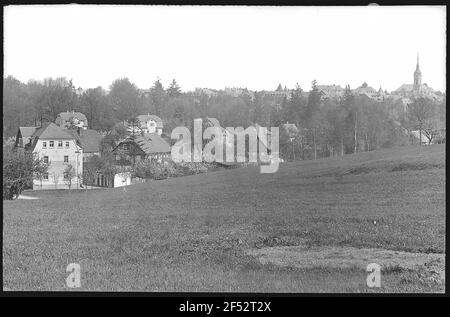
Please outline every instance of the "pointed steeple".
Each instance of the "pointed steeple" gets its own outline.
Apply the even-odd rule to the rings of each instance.
[[[417,58],[416,71],[420,71],[419,64],[419,53],[417,53]]]
[[[417,60],[416,69],[414,73],[414,80],[413,89],[418,91],[421,85],[421,81],[422,77],[421,72],[419,66],[419,53],[417,53]]]

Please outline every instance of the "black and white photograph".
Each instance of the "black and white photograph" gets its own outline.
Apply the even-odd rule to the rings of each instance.
[[[249,294],[351,294],[375,295],[390,294],[445,294],[446,234],[446,5],[386,5],[374,3],[356,6],[183,5],[15,4],[3,6],[3,223],[2,260],[3,292],[10,295],[81,294]],[[173,310],[214,315],[220,311],[276,311],[280,307],[264,299],[221,301],[221,305],[181,299]]]

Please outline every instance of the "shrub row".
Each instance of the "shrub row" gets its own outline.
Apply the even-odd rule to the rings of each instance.
[[[155,161],[149,160],[144,160],[137,163],[134,167],[132,171],[133,177],[137,177],[147,179],[156,179],[154,180],[164,179],[170,177],[177,177],[197,174],[206,172],[214,168],[216,166],[214,164],[202,162],[198,163],[176,163],[168,161],[161,163]]]

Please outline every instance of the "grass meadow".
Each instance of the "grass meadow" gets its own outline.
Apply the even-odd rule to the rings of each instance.
[[[68,263],[80,263],[81,270],[81,290],[92,291],[263,292],[443,292],[444,284],[427,280],[421,270],[392,269],[382,271],[382,288],[367,288],[365,267],[339,269],[324,266],[305,269],[264,264],[248,254],[248,250],[265,247],[300,245],[369,248],[426,253],[445,253],[445,145],[402,147],[317,160],[281,164],[278,173],[260,175],[258,167],[247,167],[150,182],[121,188],[96,190],[25,192],[39,200],[3,201],[3,276],[4,290],[72,290],[65,287]]]

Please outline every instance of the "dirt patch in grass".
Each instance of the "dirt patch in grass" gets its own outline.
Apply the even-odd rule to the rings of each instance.
[[[443,168],[446,166],[443,164],[434,164],[422,162],[420,163],[400,163],[393,166],[390,171],[394,172],[398,171],[419,170],[423,170],[437,168]]]
[[[258,258],[261,264],[267,264],[285,267],[290,267],[304,269],[318,268],[343,269],[359,268],[365,271],[369,263],[376,263],[380,265],[383,272],[389,273],[399,271],[415,272],[428,280],[441,283],[445,280],[445,254],[437,254],[415,253],[378,249],[346,247],[321,247],[289,246],[283,247],[282,246],[248,250],[247,254]]]
[[[408,171],[416,171],[439,168],[445,168],[445,164],[436,164],[424,162],[402,162],[400,163],[388,164],[384,166],[379,166],[375,165],[369,166],[364,165],[355,167],[348,170],[343,174],[349,175],[353,175],[364,174],[372,172],[389,171],[389,172]]]
[[[348,170],[345,174],[354,174],[352,175],[363,174],[368,173],[376,170],[375,168],[367,166],[360,166],[358,167],[352,168]]]

